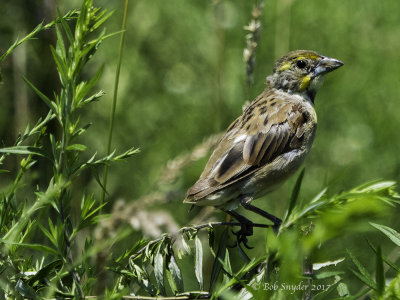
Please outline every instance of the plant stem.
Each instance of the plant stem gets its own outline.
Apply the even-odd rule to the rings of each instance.
[[[195,291],[191,292],[188,292],[174,296],[169,297],[155,296],[157,297],[145,296],[123,296],[119,299],[143,300],[174,300],[205,299],[210,299],[211,297],[210,293],[199,291],[197,292]],[[82,299],[98,299],[102,297],[96,296],[87,296]],[[53,298],[49,300],[56,300],[56,298]],[[71,298],[66,298],[69,299],[73,299]]]
[[[124,10],[122,24],[121,29],[121,33],[119,51],[119,55],[117,64],[115,80],[114,85],[114,89],[112,107],[110,118],[109,128],[108,132],[107,151],[107,157],[111,152],[111,146],[113,130],[114,125],[115,113],[117,101],[118,88],[120,71],[122,59],[124,40],[125,38],[126,24],[128,5],[128,0],[125,0]],[[102,185],[103,185],[101,200],[100,205],[104,203],[105,198],[107,179],[108,171],[108,167],[109,166],[105,165]]]

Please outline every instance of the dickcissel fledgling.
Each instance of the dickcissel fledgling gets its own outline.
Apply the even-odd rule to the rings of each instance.
[[[188,191],[184,203],[201,206],[210,205],[221,209],[236,218],[241,224],[241,229],[238,233],[238,242],[242,242],[246,247],[247,237],[252,234],[253,227],[251,221],[234,211],[240,205],[271,220],[274,224],[274,230],[278,229],[281,223],[280,219],[250,204],[253,199],[261,197],[283,182],[300,167],[311,148],[315,134],[317,122],[317,118],[314,106],[314,100],[318,89],[322,83],[324,75],[344,65],[341,61],[321,55],[313,51],[307,50],[298,50],[290,52],[278,60],[274,67],[272,75],[267,77],[267,87],[243,112],[230,126],[212,154],[203,172],[198,180]]]

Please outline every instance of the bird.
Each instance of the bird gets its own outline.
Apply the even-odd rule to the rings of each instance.
[[[197,206],[213,206],[222,210],[233,217],[240,223],[241,229],[236,233],[238,242],[249,248],[247,244],[247,237],[253,235],[253,222],[236,212],[237,208],[241,206],[268,219],[273,222],[273,228],[277,232],[282,222],[279,218],[251,204],[253,200],[261,197],[275,189],[299,169],[310,150],[316,133],[317,119],[314,103],[317,90],[321,87],[325,75],[342,66],[343,62],[339,60],[325,56],[311,50],[296,50],[288,53],[276,61],[271,75],[267,76],[266,87],[262,93],[251,102],[238,118],[231,123],[211,155],[202,173],[193,186],[188,189],[186,197],[183,202]]]

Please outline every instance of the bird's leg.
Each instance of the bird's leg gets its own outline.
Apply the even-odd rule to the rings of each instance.
[[[248,241],[247,236],[249,236],[253,235],[253,222],[241,215],[233,211],[229,210],[224,210],[225,212],[233,217],[240,223],[241,227],[240,231],[235,232],[231,231],[237,236],[238,247],[241,242],[242,242],[244,246],[248,249],[252,249],[253,247],[248,246],[247,243]]]
[[[245,198],[242,198],[241,201],[241,205],[246,209],[256,213],[268,219],[274,223],[273,228],[275,233],[278,233],[282,220],[275,216],[261,209],[250,204],[250,203],[249,199]]]

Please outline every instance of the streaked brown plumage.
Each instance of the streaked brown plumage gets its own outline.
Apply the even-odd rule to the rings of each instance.
[[[298,169],[311,147],[315,134],[317,119],[313,103],[316,92],[321,84],[323,75],[339,67],[344,64],[337,60],[325,57],[313,51],[303,50],[297,50],[289,53],[276,62],[272,75],[267,78],[267,87],[244,111],[230,126],[212,154],[203,172],[198,180],[188,191],[184,203],[188,203],[201,206],[210,205],[218,207],[238,218],[238,213],[231,212],[240,204],[249,209],[251,200],[260,197],[285,180],[290,175]],[[270,215],[274,222],[280,220]],[[240,216],[241,221],[251,222]]]

